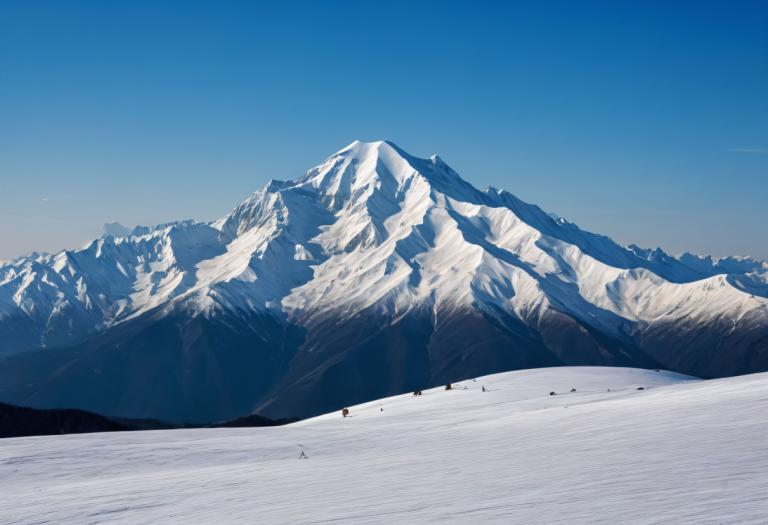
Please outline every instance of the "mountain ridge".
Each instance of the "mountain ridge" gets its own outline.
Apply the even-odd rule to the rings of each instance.
[[[416,158],[388,141],[355,141],[294,181],[270,181],[222,218],[207,223],[185,221],[132,230],[135,236],[98,238],[80,249],[0,265],[0,356],[7,356],[0,377],[0,399],[45,405],[60,402],[97,404],[83,407],[117,415],[189,420],[202,383],[210,387],[214,398],[196,401],[209,407],[205,417],[227,419],[258,410],[271,418],[302,417],[341,405],[457,379],[523,367],[580,364],[662,367],[707,378],[762,370],[768,368],[768,263],[746,258],[671,257],[663,251],[620,246],[606,236],[590,233],[502,190],[477,190],[437,156]],[[183,411],[142,412],[140,406],[159,401],[131,399],[131,375],[145,374],[149,362]],[[103,372],[123,389],[112,392],[108,381],[99,387],[105,406],[83,395]],[[254,387],[237,364],[250,366]],[[58,362],[57,373],[42,361]]]

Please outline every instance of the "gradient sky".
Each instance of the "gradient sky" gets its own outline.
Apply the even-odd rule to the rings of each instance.
[[[768,2],[398,2],[273,2],[68,1],[0,0],[0,258],[77,246],[99,234],[103,223],[150,224],[186,218],[209,220],[222,215],[271,178],[291,180],[353,140],[389,139],[418,157],[438,153],[473,185],[502,187],[588,229],[610,235],[618,241],[680,253],[747,254],[768,259]]]

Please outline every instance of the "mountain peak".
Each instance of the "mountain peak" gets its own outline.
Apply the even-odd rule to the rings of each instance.
[[[483,193],[466,181],[436,154],[423,158],[412,155],[390,140],[380,140],[367,142],[356,140],[330,157],[325,162],[309,171],[302,181],[320,189],[325,193],[336,193],[344,188],[346,183],[352,183],[355,188],[374,183],[380,192],[387,188],[398,192],[411,185],[413,180],[418,179],[426,183],[430,188],[455,199],[476,202],[484,200]]]
[[[378,139],[380,140],[367,141],[355,140],[334,154],[334,156],[337,155],[352,151],[356,152],[361,151],[365,151],[376,150],[383,147],[387,147],[400,152],[404,155],[409,155],[391,140]]]
[[[412,156],[389,141],[355,141],[294,181],[271,181],[222,219],[212,223],[183,222],[151,228],[134,228],[129,236],[102,238],[78,250],[0,265],[0,357],[39,349],[77,345],[75,353],[52,351],[30,367],[20,354],[21,369],[4,365],[0,371],[0,393],[42,400],[51,376],[62,389],[50,392],[56,404],[94,399],[105,413],[116,413],[128,398],[132,407],[155,406],[157,413],[120,413],[124,416],[224,419],[258,408],[268,415],[301,416],[355,400],[335,396],[338,384],[348,384],[357,396],[377,396],[504,369],[559,364],[620,364],[656,368],[662,365],[698,375],[742,373],[768,367],[762,348],[768,336],[768,267],[747,259],[678,259],[657,251],[622,247],[606,237],[589,233],[503,191],[479,192],[438,157],[422,158]],[[148,400],[159,390],[134,388],[136,377],[169,377],[163,399],[183,400],[159,408]],[[93,378],[96,390],[67,399],[66,392],[81,393],[82,377]]]
[[[413,160],[420,161],[424,161],[424,159],[419,159],[411,155],[391,141],[385,140],[379,140],[366,142],[357,140],[343,148],[330,157],[330,159],[339,158],[351,159],[361,164],[367,161],[373,162],[380,161],[386,164],[399,163],[411,164]]]

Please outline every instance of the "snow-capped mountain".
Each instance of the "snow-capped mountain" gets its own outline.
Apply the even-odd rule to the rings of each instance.
[[[0,400],[42,407],[78,407],[113,415],[195,421],[231,418],[255,411],[270,417],[308,416],[345,405],[460,378],[512,369],[561,364],[595,364],[661,367],[701,376],[722,376],[768,369],[768,263],[747,258],[672,257],[662,251],[620,246],[607,237],[589,233],[503,191],[474,189],[438,157],[415,158],[389,142],[354,142],[293,182],[272,181],[225,216],[211,223],[184,222],[134,229],[129,236],[100,238],[77,250],[21,258],[0,266],[0,356]]]

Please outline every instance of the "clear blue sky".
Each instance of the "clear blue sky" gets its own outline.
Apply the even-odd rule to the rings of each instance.
[[[353,140],[390,139],[417,156],[438,153],[475,186],[495,185],[621,242],[719,255],[738,253],[768,258],[768,2],[351,2],[322,2],[70,1],[0,0],[0,259],[32,251],[74,247],[99,234],[103,222],[115,220],[131,226],[187,218],[209,220],[222,215],[270,178],[292,179]]]

